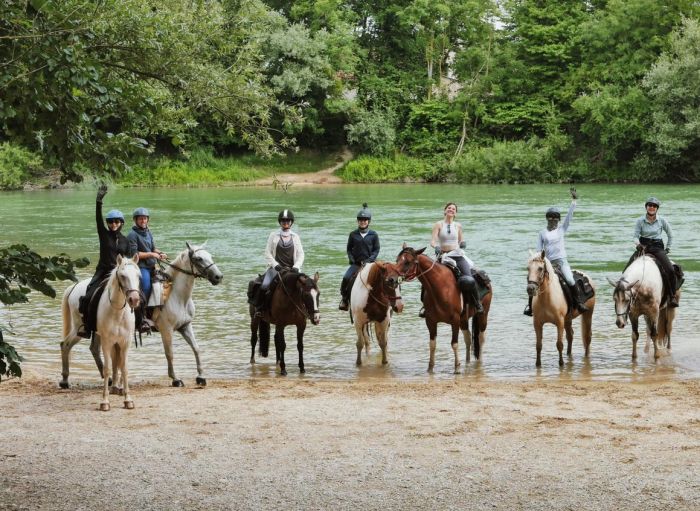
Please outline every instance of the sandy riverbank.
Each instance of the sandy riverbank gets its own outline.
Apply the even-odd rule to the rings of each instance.
[[[353,509],[457,509],[696,510],[700,499],[700,380],[638,383],[579,381],[502,382],[483,380],[448,382],[407,382],[379,379],[339,382],[276,378],[239,381],[212,381],[207,388],[173,389],[160,382],[134,385],[135,410],[122,409],[119,396],[112,396],[112,412],[97,412],[101,389],[95,386],[59,391],[54,381],[36,375],[0,383],[0,509]]]

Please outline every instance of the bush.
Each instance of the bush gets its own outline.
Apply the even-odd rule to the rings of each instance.
[[[7,190],[12,190],[21,189],[26,182],[40,171],[42,167],[42,159],[34,153],[22,147],[5,142],[0,145],[0,189]]]
[[[379,158],[367,156],[360,157],[350,162],[339,171],[340,177],[345,181],[366,183],[389,182],[407,182],[429,180],[433,174],[430,165],[425,161],[400,155],[393,158]]]
[[[395,116],[392,112],[387,110],[381,111],[374,111],[360,110],[353,115],[352,123],[346,126],[347,136],[347,141],[362,152],[375,156],[388,156],[394,148],[396,143]]]

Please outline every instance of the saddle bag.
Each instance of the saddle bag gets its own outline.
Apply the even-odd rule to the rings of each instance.
[[[595,295],[595,291],[592,286],[587,276],[575,269],[572,273],[573,273],[574,277],[577,287],[583,291],[582,300],[586,301]]]
[[[479,292],[479,298],[482,299],[490,292],[488,285],[491,281],[487,273],[483,270],[479,270],[472,268],[471,270],[472,276],[475,280],[477,284]]]

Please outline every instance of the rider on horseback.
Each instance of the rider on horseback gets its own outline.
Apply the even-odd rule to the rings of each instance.
[[[273,231],[269,236],[264,254],[268,267],[262,279],[262,284],[254,291],[250,301],[255,307],[256,315],[262,315],[267,293],[272,283],[280,271],[291,271],[300,272],[304,259],[304,253],[299,236],[291,230],[294,220],[294,215],[291,210],[283,209],[278,216],[279,230]]]
[[[674,308],[679,306],[676,297],[677,282],[673,265],[667,255],[670,251],[673,237],[671,227],[667,220],[657,214],[660,206],[659,200],[654,197],[649,197],[645,204],[646,214],[637,219],[634,234],[634,240],[637,248],[627,266],[642,253],[650,254],[656,259],[660,267],[667,293],[669,307]],[[667,242],[665,248],[662,237],[664,230],[667,235]]]
[[[364,264],[373,262],[376,260],[380,250],[380,244],[378,234],[374,231],[369,229],[369,224],[371,220],[371,211],[368,207],[367,203],[363,203],[362,208],[358,211],[357,216],[358,229],[351,232],[349,236],[346,249],[350,265],[343,277],[340,290],[341,296],[341,301],[339,305],[339,310],[347,311],[348,309],[351,290],[351,283],[353,278]]]
[[[450,202],[444,206],[444,219],[435,223],[432,230],[432,237],[430,245],[434,247],[436,257],[448,258],[454,262],[459,270],[458,285],[464,297],[465,307],[467,303],[476,308],[477,313],[484,313],[479,294],[477,283],[472,274],[473,263],[465,254],[463,250],[466,246],[463,236],[463,230],[461,224],[454,221],[457,213],[456,203]],[[422,316],[423,310],[418,314]]]
[[[135,224],[127,236],[129,243],[129,250],[132,255],[138,253],[139,259],[139,266],[142,278],[141,282],[144,298],[140,309],[136,311],[136,325],[140,332],[149,332],[156,327],[150,318],[154,307],[150,307],[144,312],[152,287],[152,279],[157,261],[167,259],[167,255],[156,248],[154,240],[148,225],[150,220],[150,213],[144,206],[135,209],[132,215]]]
[[[569,286],[577,309],[582,313],[590,310],[586,307],[583,289],[577,285],[567,259],[564,242],[564,238],[570,224],[576,204],[577,194],[576,189],[572,187],[570,191],[572,199],[567,215],[562,225],[558,225],[562,215],[557,207],[551,207],[546,211],[547,227],[538,234],[537,251],[545,250],[545,254],[555,268],[558,268]],[[532,317],[532,296],[530,296],[528,304],[523,313]]]
[[[125,222],[123,214],[118,210],[114,209],[109,211],[105,219],[107,227],[102,223],[102,207],[103,199],[107,192],[107,186],[103,185],[97,191],[95,216],[99,243],[99,258],[94,275],[87,287],[85,296],[80,299],[80,311],[83,316],[83,324],[78,331],[78,335],[85,338],[89,338],[96,327],[97,304],[103,289],[101,285],[116,265],[117,255],[127,256],[129,252],[127,238],[122,234],[121,229]],[[90,303],[94,303],[94,307],[90,307]]]

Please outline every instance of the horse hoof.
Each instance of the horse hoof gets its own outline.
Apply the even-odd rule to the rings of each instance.
[[[202,386],[206,386],[207,384],[207,382],[205,378],[201,377],[197,377],[196,380],[196,384]]]
[[[286,376],[287,374],[287,373],[286,369],[282,369],[280,373],[282,376]]]
[[[172,386],[175,387],[184,387],[184,382],[183,384],[182,380],[173,380],[172,382]]]
[[[100,411],[108,411],[110,410],[110,406],[109,403],[101,403],[100,406]]]
[[[62,389],[69,389],[70,387],[70,386],[69,382],[65,381],[61,381],[60,383],[59,381],[59,387]]]
[[[134,409],[134,402],[132,401],[124,401],[124,408],[127,409]]]
[[[304,370],[306,369],[302,367],[301,369],[300,367],[300,373],[303,374],[307,371]]]

